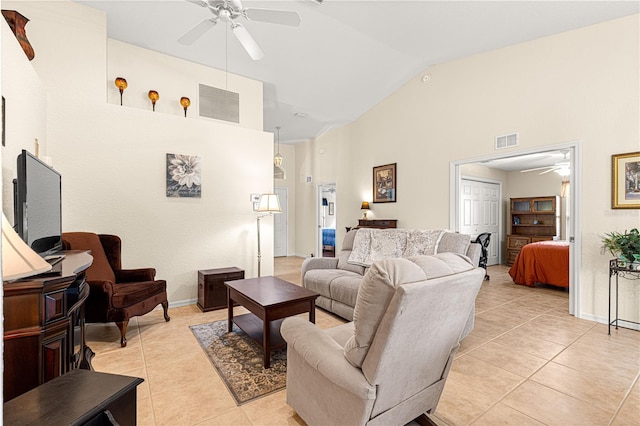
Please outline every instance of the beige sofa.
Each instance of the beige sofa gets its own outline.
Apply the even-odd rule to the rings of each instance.
[[[361,228],[349,231],[343,240],[342,249],[335,258],[306,258],[302,266],[302,278],[303,286],[320,294],[316,302],[317,306],[334,313],[350,321],[352,320],[358,291],[363,277],[368,268],[367,261],[401,257],[409,258],[415,255],[425,255],[449,252],[468,257],[472,265],[478,265],[481,252],[481,245],[470,242],[470,236],[443,230],[372,229]],[[356,253],[354,253],[354,242],[356,246]]]
[[[468,321],[484,277],[484,270],[461,255],[450,253],[375,261],[364,277],[356,300],[353,322],[323,330],[301,317],[286,318],[281,327],[281,334],[287,342],[287,402],[308,425],[404,425],[425,413],[434,413],[461,339],[469,332]]]

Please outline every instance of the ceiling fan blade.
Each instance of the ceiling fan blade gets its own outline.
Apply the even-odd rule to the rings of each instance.
[[[213,27],[217,23],[216,18],[207,18],[202,21],[179,38],[178,42],[185,45],[191,45],[206,32]]]
[[[185,0],[191,3],[195,4],[202,7],[208,7],[208,4],[203,0]]]
[[[298,12],[267,9],[247,9],[243,11],[245,17],[250,20],[264,22],[293,26],[299,26],[301,21]]]
[[[554,167],[556,166],[545,166],[543,167],[534,168],[523,170],[521,170],[522,173],[534,171],[541,170]]]
[[[543,172],[539,173],[539,175],[543,175],[544,174],[549,173],[558,169],[561,169],[558,167],[554,167],[556,166],[549,168],[550,169]]]
[[[260,47],[248,31],[240,24],[234,24],[232,27],[232,31],[235,36],[253,60],[259,60],[264,57],[264,53]]]

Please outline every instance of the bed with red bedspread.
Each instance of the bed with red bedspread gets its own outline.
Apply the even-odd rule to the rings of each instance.
[[[565,241],[544,241],[527,244],[522,248],[509,272],[510,275],[515,283],[520,285],[533,286],[537,283],[541,283],[565,288],[569,288],[569,243]]]

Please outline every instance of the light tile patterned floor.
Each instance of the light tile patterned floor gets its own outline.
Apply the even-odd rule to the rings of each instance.
[[[489,267],[490,281],[485,281],[478,297],[475,330],[463,341],[436,413],[436,421],[451,425],[640,425],[640,332],[621,329],[608,336],[606,325],[574,318],[568,314],[568,293],[552,288],[531,288],[513,285],[505,266]],[[127,348],[120,348],[118,331],[114,324],[91,324],[87,326],[88,344],[96,353],[92,366],[98,371],[142,377],[146,381],[138,387],[138,425],[297,425],[305,422],[285,403],[285,390],[238,407],[187,326],[226,318],[226,310],[203,313],[194,305],[170,309],[171,321],[165,324],[161,309],[132,320],[129,326]],[[299,285],[301,258],[276,258],[276,275]],[[343,320],[318,308],[316,319],[318,326],[325,328],[340,324]]]

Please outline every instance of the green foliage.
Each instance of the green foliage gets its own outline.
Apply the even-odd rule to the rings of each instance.
[[[602,247],[603,252],[607,250],[613,255],[626,262],[640,261],[640,231],[634,228],[629,231],[622,233],[615,232],[607,233],[602,239],[603,246]]]

